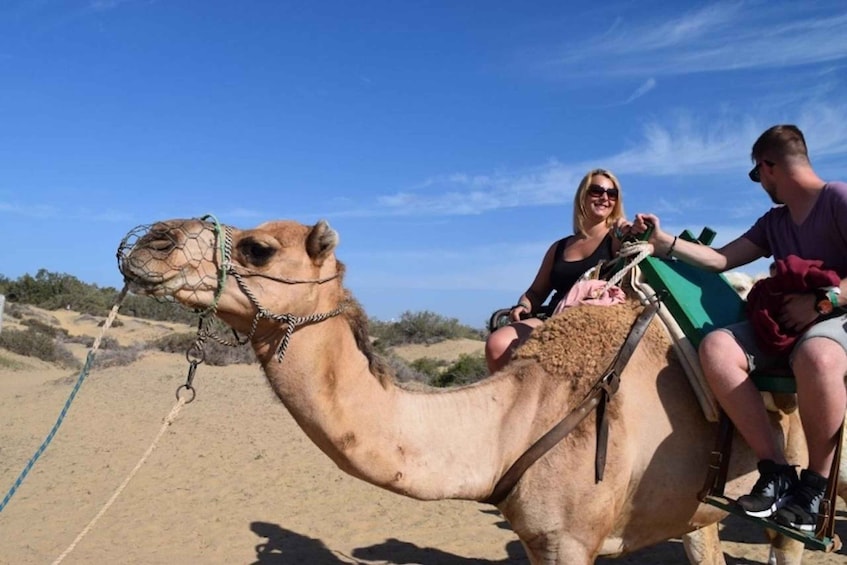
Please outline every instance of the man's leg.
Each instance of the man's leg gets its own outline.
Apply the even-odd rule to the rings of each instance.
[[[700,345],[700,359],[704,374],[719,403],[759,459],[758,465],[759,477],[750,493],[739,497],[736,502],[748,515],[763,518],[772,516],[783,504],[788,493],[798,481],[796,470],[786,462],[783,448],[773,431],[761,393],[749,376],[749,371],[757,360],[772,362],[774,359],[766,359],[754,344],[749,323],[730,326],[729,331],[721,330],[709,333]]]
[[[809,450],[809,469],[825,477],[829,475],[837,439],[839,429],[844,419],[847,408],[847,390],[843,379],[847,373],[847,354],[839,343],[823,336],[806,340],[799,344],[793,355],[792,366],[796,381],[799,411]]]
[[[823,322],[812,330],[798,342],[792,355],[792,365],[796,379],[799,411],[807,442],[809,454],[809,468],[802,471],[799,482],[787,498],[784,507],[777,512],[775,519],[782,524],[810,532],[815,531],[821,503],[824,497],[830,474],[839,429],[843,421],[847,407],[847,390],[844,383],[844,377],[847,372],[847,353],[842,323]]]
[[[718,330],[708,334],[701,343],[699,350],[700,360],[704,374],[719,403],[759,460],[771,460],[778,464],[787,464],[781,445],[777,444],[761,394],[748,374],[748,362],[746,354],[732,334],[726,331]]]

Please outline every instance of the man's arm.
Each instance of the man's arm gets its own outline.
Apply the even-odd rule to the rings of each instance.
[[[646,231],[648,225],[652,225],[653,230],[648,241],[654,246],[653,255],[666,258],[675,257],[687,263],[709,271],[718,272],[726,271],[751,262],[765,255],[765,251],[754,244],[748,239],[740,237],[718,249],[713,248],[699,243],[686,241],[676,236],[672,236],[661,230],[659,218],[651,214],[637,214],[633,227],[633,231]]]

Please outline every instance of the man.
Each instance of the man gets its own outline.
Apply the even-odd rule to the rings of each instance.
[[[756,343],[753,328],[747,321],[711,332],[702,340],[699,351],[702,369],[719,403],[758,457],[759,478],[750,494],[738,498],[738,503],[749,516],[772,517],[781,524],[805,531],[814,531],[835,450],[837,435],[847,408],[847,390],[844,382],[847,364],[847,281],[847,182],[825,182],[817,176],[810,163],[803,133],[794,125],[777,125],[764,132],[752,147],[751,158],[755,165],[748,175],[752,181],[760,183],[775,204],[742,236],[718,249],[676,238],[662,231],[658,217],[650,214],[637,214],[633,232],[644,232],[650,223],[655,227],[650,238],[656,256],[673,257],[704,269],[722,272],[770,255],[775,261],[795,255],[802,259],[823,261],[822,268],[836,272],[841,285],[785,295],[777,319],[782,328],[801,332],[789,354],[782,356],[767,355]],[[799,476],[786,460],[783,449],[772,430],[760,392],[748,375],[751,370],[766,370],[789,365],[796,379],[797,399],[809,450],[809,465]]]

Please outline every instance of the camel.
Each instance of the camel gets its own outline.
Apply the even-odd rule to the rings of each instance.
[[[584,306],[570,308],[538,329],[503,370],[477,383],[450,389],[416,390],[396,382],[386,363],[373,353],[366,329],[367,316],[343,283],[345,267],[335,255],[339,235],[323,220],[311,226],[291,221],[268,222],[245,231],[201,219],[165,221],[133,230],[119,248],[119,266],[132,293],[174,299],[188,308],[214,314],[250,340],[272,389],[308,437],[344,472],[389,491],[420,500],[457,499],[485,502],[500,479],[528,447],[570,412],[612,359],[641,307],[634,302],[612,307]],[[608,406],[610,428],[605,476],[595,482],[595,431],[593,414],[525,471],[497,507],[519,538],[532,564],[577,565],[593,563],[598,556],[619,556],[672,538],[683,537],[691,562],[705,564],[725,563],[717,542],[717,524],[727,514],[697,501],[717,429],[705,420],[665,334],[654,319],[621,375],[620,388]],[[741,441],[736,440],[726,493],[735,497],[750,490],[756,478],[754,456]],[[797,414],[774,414],[773,423],[787,443],[789,456],[797,460],[805,456]],[[799,564],[802,545],[789,539],[774,545],[780,564]]]

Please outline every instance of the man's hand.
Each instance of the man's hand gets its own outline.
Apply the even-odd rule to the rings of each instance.
[[[653,255],[665,256],[670,248],[674,238],[662,230],[659,218],[652,214],[636,214],[635,219],[630,229],[632,235],[640,235],[652,228],[652,230],[647,241],[653,246]]]

